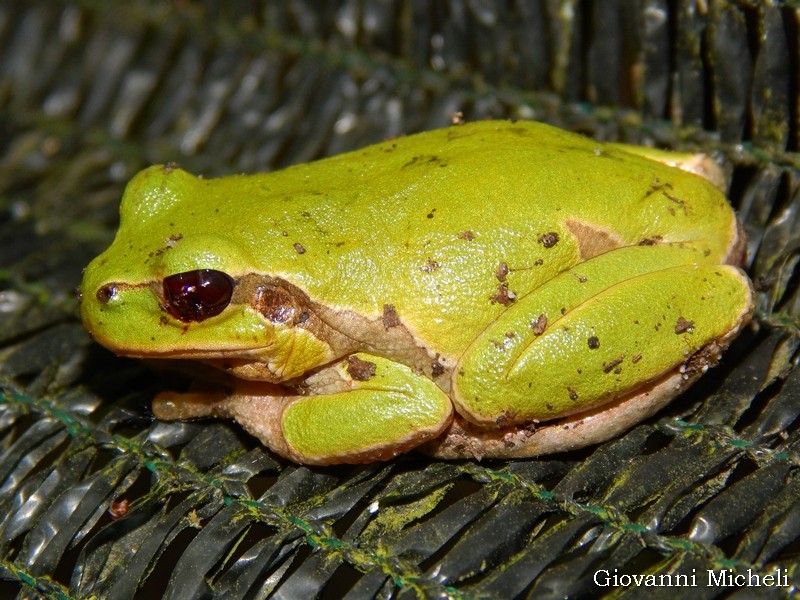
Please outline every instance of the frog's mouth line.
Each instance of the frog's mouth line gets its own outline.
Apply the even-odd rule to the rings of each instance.
[[[96,340],[119,356],[138,359],[177,362],[182,360],[207,362],[212,361],[234,360],[249,361],[263,360],[270,357],[273,344],[263,344],[257,347],[248,348],[239,346],[224,347],[217,347],[213,349],[184,349],[159,351],[124,348],[115,346],[110,342]]]

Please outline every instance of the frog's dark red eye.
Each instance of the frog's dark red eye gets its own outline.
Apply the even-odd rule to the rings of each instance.
[[[229,304],[232,296],[234,285],[233,279],[225,273],[217,270],[204,269],[185,272],[166,277],[163,281],[164,296],[166,301],[166,310],[174,317],[186,323],[203,321],[222,312]]]

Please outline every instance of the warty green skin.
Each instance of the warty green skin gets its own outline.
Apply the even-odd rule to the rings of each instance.
[[[736,219],[724,196],[705,179],[632,153],[537,123],[481,122],[397,139],[339,156],[270,173],[203,180],[172,166],[154,166],[134,177],[123,196],[120,227],[113,245],[87,268],[81,288],[83,321],[98,342],[125,356],[200,360],[232,375],[233,391],[214,395],[162,395],[153,406],[158,417],[181,418],[212,414],[234,418],[276,451],[302,463],[361,462],[386,458],[427,442],[426,450],[446,456],[526,456],[594,443],[651,414],[705,370],[750,317],[753,296],[748,278],[736,267],[744,247]],[[224,271],[238,283],[232,304],[218,316],[185,324],[165,312],[160,280],[172,274],[206,268]],[[374,366],[367,377],[354,366],[353,357]],[[595,431],[587,437],[573,430],[579,425]],[[535,423],[560,419],[548,428]]]

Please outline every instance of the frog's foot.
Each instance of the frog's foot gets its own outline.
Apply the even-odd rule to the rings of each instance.
[[[185,418],[205,416],[232,418],[273,451],[294,461],[309,464],[365,463],[392,458],[440,435],[451,424],[453,409],[449,398],[432,381],[413,372],[410,368],[385,359],[357,353],[318,372],[302,382],[303,395],[286,395],[287,389],[258,382],[236,381],[231,394],[210,396],[162,394],[153,401],[153,412],[159,418]]]
[[[184,393],[169,391],[159,393],[153,400],[151,410],[156,418],[163,421],[196,419],[205,417],[233,419],[240,423],[264,444],[282,456],[291,457],[281,431],[280,420],[284,410],[297,397],[289,389],[270,383],[237,380],[231,386]]]

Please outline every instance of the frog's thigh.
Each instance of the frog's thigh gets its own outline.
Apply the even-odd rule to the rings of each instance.
[[[438,436],[451,422],[453,409],[450,400],[430,379],[419,376],[407,367],[382,358],[357,353],[305,381],[313,394],[296,398],[283,409],[280,420],[283,436],[291,458],[304,463],[321,464],[370,462],[390,458]]]
[[[453,398],[459,413],[471,422],[494,427],[517,423],[543,421],[581,412],[623,396],[685,363],[690,357],[713,342],[715,348],[724,348],[753,309],[748,278],[737,268],[724,265],[704,265],[685,262],[696,256],[690,248],[666,245],[640,246],[617,249],[575,266],[519,300],[484,331],[462,357],[453,379]]]

